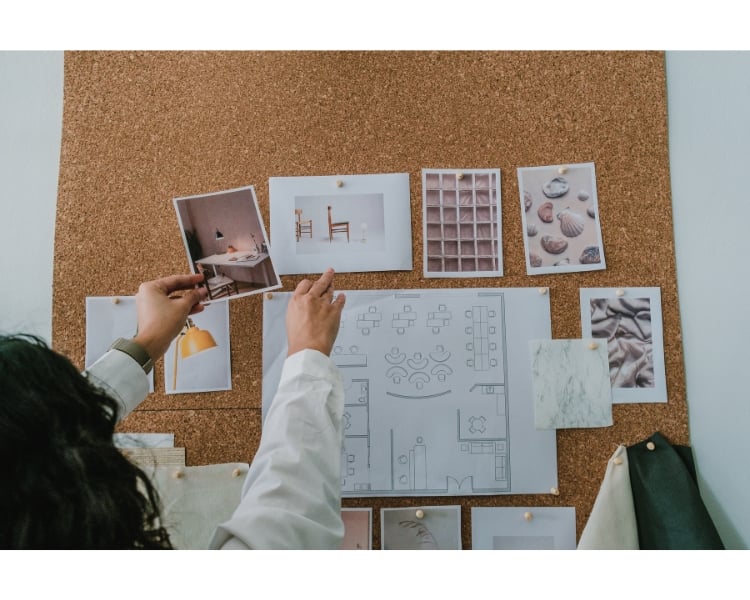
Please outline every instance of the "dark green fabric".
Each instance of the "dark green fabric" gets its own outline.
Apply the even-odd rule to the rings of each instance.
[[[657,431],[646,440],[627,448],[631,485],[636,517],[640,549],[725,549],[723,544],[700,496],[691,449],[684,446],[673,446]],[[655,444],[655,450],[649,450],[647,445],[650,441]]]

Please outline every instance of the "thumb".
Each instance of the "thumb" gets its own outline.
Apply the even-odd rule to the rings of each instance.
[[[191,289],[178,298],[173,299],[182,305],[186,311],[190,311],[205,298],[206,294],[205,288],[200,288],[196,289]]]

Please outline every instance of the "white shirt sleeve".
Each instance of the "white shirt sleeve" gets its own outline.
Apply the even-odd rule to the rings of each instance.
[[[121,411],[118,418],[123,419],[145,399],[149,390],[148,377],[141,366],[131,357],[127,354],[118,350],[110,350],[83,373],[89,380],[119,402]]]
[[[340,485],[342,438],[343,386],[337,368],[327,356],[315,350],[304,350],[286,358],[277,392],[265,418],[260,444],[244,484],[240,504],[230,519],[218,527],[210,544],[211,548],[236,549],[337,549],[343,538],[344,528],[340,513],[341,500]]]

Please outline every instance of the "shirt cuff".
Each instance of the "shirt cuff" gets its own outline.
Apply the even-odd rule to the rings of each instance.
[[[147,395],[149,387],[148,378],[139,363],[127,354],[118,350],[110,350],[83,373],[92,384],[102,389],[119,403],[120,407],[119,419],[123,419],[143,401]]]

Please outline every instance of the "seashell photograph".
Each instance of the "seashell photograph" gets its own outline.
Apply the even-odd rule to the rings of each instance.
[[[542,190],[545,196],[549,198],[556,198],[564,196],[569,191],[569,185],[567,180],[563,177],[557,176],[550,180],[542,186]]]
[[[584,229],[584,220],[580,215],[571,211],[569,207],[556,214],[557,218],[560,222],[560,231],[567,237],[576,237],[582,233]]]
[[[594,163],[570,164],[562,160],[558,165],[517,168],[519,196],[527,274],[563,273],[601,270],[606,268],[598,207],[596,179]],[[567,164],[564,175],[559,170],[559,164]],[[540,189],[545,193],[543,197],[537,193]],[[568,202],[558,202],[562,198],[567,198]],[[528,199],[535,199],[532,203],[528,205]]]

